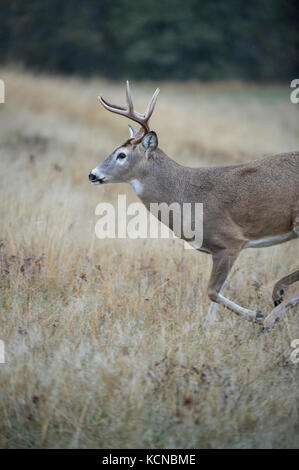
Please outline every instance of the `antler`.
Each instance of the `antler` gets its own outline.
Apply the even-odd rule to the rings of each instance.
[[[149,120],[153,112],[156,102],[158,94],[161,89],[157,88],[150,101],[144,114],[141,114],[134,110],[134,108],[130,90],[129,82],[127,79],[126,84],[126,93],[127,105],[125,106],[114,105],[109,103],[100,96],[99,97],[100,102],[108,111],[125,116],[141,125],[146,133],[150,132],[149,124]]]

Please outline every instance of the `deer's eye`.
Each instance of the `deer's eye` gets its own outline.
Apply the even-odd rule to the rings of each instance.
[[[122,159],[126,158],[126,154],[124,153],[120,153],[117,155],[117,159]]]

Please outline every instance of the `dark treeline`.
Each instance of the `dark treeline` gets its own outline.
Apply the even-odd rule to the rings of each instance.
[[[207,80],[240,79],[260,81],[276,81],[289,80],[299,76],[298,62],[299,42],[297,1],[289,0],[108,0],[0,0],[1,9],[0,28],[0,63],[20,63],[35,70],[85,75],[96,74],[112,78],[130,77],[140,79],[198,79]]]

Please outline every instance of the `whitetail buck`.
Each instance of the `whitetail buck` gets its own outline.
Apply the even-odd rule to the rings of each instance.
[[[182,166],[170,158],[159,148],[157,134],[149,129],[149,120],[153,112],[159,90],[158,88],[154,94],[145,113],[140,114],[134,110],[129,85],[127,81],[127,106],[112,105],[99,96],[101,104],[109,111],[125,116],[141,125],[139,132],[129,126],[130,138],[115,150],[97,167],[88,175],[92,184],[103,184],[115,182],[126,182],[130,184],[146,207],[150,210],[150,204],[165,202],[169,205],[173,203],[203,203],[203,244],[196,249],[212,255],[213,265],[208,288],[208,295],[212,302],[212,311],[217,304],[221,304],[237,314],[251,321],[261,321],[265,318],[260,312],[243,308],[222,295],[222,289],[229,273],[242,249],[265,247],[285,242],[299,237],[299,152],[284,153],[243,164],[227,166],[194,168]],[[287,286],[299,280],[299,269],[275,283],[273,292],[274,310],[264,319],[264,327],[270,327],[279,318],[283,310],[284,291]],[[299,292],[296,290],[292,299],[288,299],[287,306],[294,305],[299,302]]]

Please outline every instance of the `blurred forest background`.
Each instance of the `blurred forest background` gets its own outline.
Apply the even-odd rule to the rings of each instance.
[[[0,37],[0,60],[1,64],[16,63],[40,71],[69,74],[94,75],[116,79],[129,78],[142,79],[169,79],[232,80],[239,79],[248,81],[271,82],[289,81],[299,75],[298,57],[299,41],[298,15],[299,11],[298,2],[291,0],[253,0],[246,2],[235,0],[212,1],[208,0],[145,0],[67,0],[63,2],[59,0],[1,0]]]

